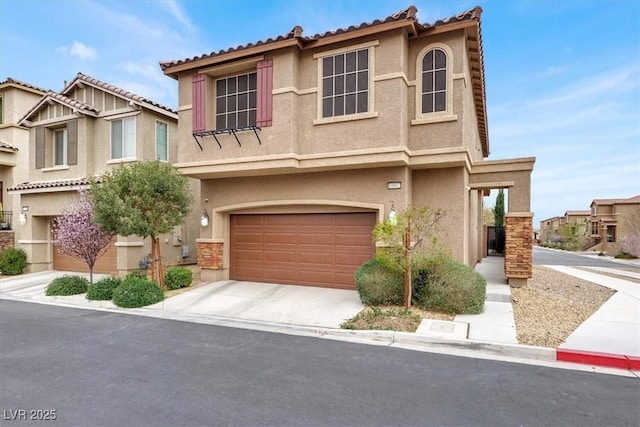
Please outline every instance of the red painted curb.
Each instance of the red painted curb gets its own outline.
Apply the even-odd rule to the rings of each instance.
[[[640,357],[627,356],[628,361],[630,370],[640,370]]]
[[[556,349],[556,359],[559,361],[563,361],[601,366],[618,368],[630,370],[636,370],[640,369],[640,358],[603,353],[579,351],[578,350]]]

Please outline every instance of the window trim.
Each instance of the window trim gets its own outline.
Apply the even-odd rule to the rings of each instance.
[[[52,129],[53,133],[53,142],[52,146],[53,150],[52,163],[52,168],[68,166],[68,161],[67,157],[68,149],[68,132],[66,127],[60,128]],[[62,163],[56,163],[57,134],[61,132],[63,136],[62,145]]]
[[[169,161],[169,127],[167,122],[160,120],[156,119],[154,123],[155,124],[154,129],[155,139],[155,159],[160,161],[167,162]],[[165,141],[166,159],[160,159],[158,156],[158,124],[163,124],[166,130],[165,135]]]
[[[316,119],[312,121],[314,125],[318,125],[325,124],[348,121],[366,119],[378,117],[375,107],[375,47],[380,45],[379,39],[367,42],[336,49],[320,52],[313,55],[313,59],[317,60],[316,69],[317,67],[316,108]],[[368,107],[367,112],[339,115],[341,116],[323,117],[323,107],[322,103],[323,99],[322,83],[323,77],[323,58],[356,51],[364,49],[368,49]]]
[[[137,141],[137,114],[132,115],[128,115],[112,119],[109,120],[110,137],[109,152],[109,162],[119,162],[135,160],[136,159]],[[125,148],[124,133],[124,121],[131,118],[134,119],[135,124],[134,129],[135,132],[133,140],[133,149],[134,155],[126,157],[124,154],[125,153],[124,146]],[[122,122],[122,130],[123,134],[122,147],[122,157],[118,158],[113,158],[113,123],[117,121]]]
[[[416,58],[416,67],[415,71],[416,75],[415,84],[415,116],[411,123],[413,125],[454,121],[458,120],[458,116],[453,114],[453,54],[451,49],[447,44],[436,42],[428,45],[421,49]],[[447,62],[446,67],[446,109],[441,111],[422,113],[422,66],[423,60],[427,53],[435,49],[439,49],[445,52]]]

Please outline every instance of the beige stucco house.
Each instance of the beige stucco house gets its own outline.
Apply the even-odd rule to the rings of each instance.
[[[620,242],[625,236],[638,235],[640,232],[640,194],[634,197],[623,199],[594,199],[590,206],[591,210],[589,219],[590,225],[590,235],[594,240],[595,246],[591,249],[607,252],[614,255],[619,253],[621,250]]]
[[[201,211],[211,218],[201,229],[198,244],[198,260],[206,280],[234,279],[346,288],[354,288],[354,271],[375,253],[370,233],[376,223],[412,204],[446,209],[441,238],[457,260],[473,266],[482,256],[482,199],[492,189],[508,189],[506,273],[512,283],[524,282],[531,274],[532,216],[530,209],[530,177],[535,158],[490,160],[480,19],[481,8],[430,24],[419,23],[413,6],[384,19],[306,37],[299,25],[283,36],[184,59],[160,63],[163,72],[179,82],[178,161],[176,165],[182,173],[201,180]]]
[[[20,210],[19,199],[5,190],[10,187],[27,179],[28,175],[28,168],[27,168],[29,148],[29,133],[28,129],[17,124],[23,115],[42,97],[46,90],[12,78],[8,78],[0,83],[0,212],[0,249],[13,247],[15,238],[14,230],[17,226],[17,220]]]
[[[80,73],[58,93],[50,91],[40,96],[19,121],[19,125],[30,129],[28,144],[28,175],[8,189],[18,201],[26,220],[18,226],[16,247],[22,247],[28,254],[28,272],[52,269],[70,271],[86,271],[87,267],[82,260],[59,254],[51,240],[51,220],[78,196],[77,190],[87,187],[90,179],[122,164],[135,161],[156,159],[171,162],[177,158],[177,113],[172,109]],[[95,272],[121,274],[140,267],[150,251],[150,243],[137,236],[118,237],[106,254],[98,260],[94,268]],[[194,211],[187,225],[175,229],[172,234],[161,237],[164,261],[169,264],[195,261],[195,244],[198,212]],[[193,179],[193,188],[199,194],[199,183]]]

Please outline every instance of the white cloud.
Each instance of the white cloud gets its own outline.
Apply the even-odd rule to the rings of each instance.
[[[185,26],[189,31],[193,31],[195,27],[189,18],[185,13],[180,4],[173,0],[171,0],[160,3],[162,6],[166,7],[171,14],[177,21]]]
[[[74,41],[70,47],[62,46],[56,49],[56,51],[65,55],[69,55],[78,58],[82,60],[95,60],[97,57],[97,53],[95,49],[80,42]]]

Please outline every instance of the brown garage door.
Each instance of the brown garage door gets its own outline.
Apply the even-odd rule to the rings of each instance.
[[[60,271],[83,272],[90,272],[86,262],[78,258],[58,253],[56,246],[54,244],[53,265],[54,270]],[[117,269],[117,249],[112,243],[105,253],[97,259],[93,269],[94,273],[114,274]]]
[[[231,215],[230,278],[240,280],[354,289],[355,285],[354,273],[364,261],[371,259],[374,254],[371,232],[376,222],[376,213],[342,213],[338,214],[289,214],[255,215]]]

